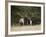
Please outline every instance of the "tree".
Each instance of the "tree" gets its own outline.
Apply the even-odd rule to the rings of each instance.
[[[41,20],[41,8],[40,7],[36,7],[28,6],[11,6],[11,20],[12,24],[15,23],[13,24],[17,23],[17,22],[21,17],[25,18],[23,17],[32,18],[36,18],[33,20],[37,20],[35,19],[39,20],[38,19]]]

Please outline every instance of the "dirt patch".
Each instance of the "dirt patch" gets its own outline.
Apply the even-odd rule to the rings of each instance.
[[[41,30],[41,25],[35,25],[33,26],[13,26],[11,27],[11,31],[27,31],[31,30],[32,31]]]

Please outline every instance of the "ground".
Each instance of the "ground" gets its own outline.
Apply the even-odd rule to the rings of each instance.
[[[34,26],[28,25],[30,26],[27,25],[25,26],[13,26],[11,27],[11,31],[27,31],[31,30],[31,31],[35,30],[33,31],[37,30],[40,30],[41,29],[41,25],[32,25]]]

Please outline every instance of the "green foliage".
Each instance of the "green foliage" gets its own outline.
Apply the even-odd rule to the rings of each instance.
[[[13,23],[17,23],[18,20],[22,17],[32,18],[33,17],[37,19],[41,19],[41,8],[40,7],[36,7],[28,6],[11,6],[11,22]]]

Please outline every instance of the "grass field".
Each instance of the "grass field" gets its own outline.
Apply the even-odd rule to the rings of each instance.
[[[33,31],[37,30],[41,30],[41,25],[36,25],[30,26],[32,25],[27,25],[25,26],[13,26],[11,27],[11,31],[29,31],[29,30]]]

